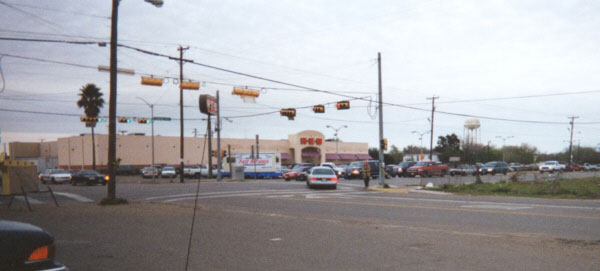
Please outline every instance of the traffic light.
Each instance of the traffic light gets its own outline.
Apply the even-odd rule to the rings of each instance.
[[[227,153],[227,151],[226,150],[222,150],[221,153],[221,157],[226,157]]]
[[[183,89],[198,90],[200,86],[199,82],[194,82],[190,81],[188,82],[181,82],[180,86],[182,90]]]
[[[217,151],[215,150],[211,150],[211,156],[213,157],[217,157]]]
[[[163,80],[162,78],[146,77],[142,76],[141,79],[141,84],[144,85],[161,86],[162,86],[163,82]]]
[[[150,124],[151,122],[151,120],[149,119],[143,118],[141,118],[137,120],[139,124]]]
[[[350,108],[350,104],[349,101],[340,101],[339,103],[338,101],[336,106],[338,110],[343,110],[348,109]]]
[[[385,139],[382,139],[380,143],[381,145],[381,149],[385,150],[384,151],[388,149],[388,145],[387,138],[383,138]]]
[[[83,122],[89,123],[102,122],[103,120],[103,118],[101,117],[90,117],[84,116],[86,117],[80,117],[80,121]]]
[[[323,113],[325,112],[325,108],[324,105],[315,105],[317,106],[313,106],[313,112],[316,113]]]
[[[281,109],[280,111],[280,115],[288,117],[289,120],[294,120],[294,118],[296,115],[296,110],[292,108],[287,108],[289,109]]]
[[[121,123],[131,123],[131,119],[127,118],[118,118],[118,122]]]

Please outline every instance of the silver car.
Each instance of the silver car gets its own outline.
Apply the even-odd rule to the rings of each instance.
[[[338,181],[338,177],[335,171],[329,167],[313,167],[310,172],[310,173],[307,177],[306,181],[307,187],[311,189],[315,187],[322,186],[330,187],[336,189]]]
[[[172,178],[176,176],[177,175],[174,167],[163,167],[162,171],[161,172],[161,177],[164,178]]]

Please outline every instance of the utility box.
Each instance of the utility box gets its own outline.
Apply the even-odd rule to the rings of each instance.
[[[235,166],[234,169],[232,177],[232,179],[244,179],[244,175],[245,167],[243,166]]]

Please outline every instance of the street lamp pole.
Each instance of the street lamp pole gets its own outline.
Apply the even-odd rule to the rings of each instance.
[[[419,135],[419,139],[421,143],[420,149],[421,153],[421,155],[420,160],[423,155],[423,136],[428,133],[430,133],[430,131],[427,131],[420,133],[417,131],[413,131],[410,133],[417,134]]]
[[[335,128],[329,125],[327,125],[326,128],[330,128],[334,130],[336,132],[334,133],[336,144],[336,162],[339,158],[338,145],[339,140],[338,133],[339,129],[340,131],[342,128],[346,128],[349,126],[345,125],[341,126],[337,128]]]
[[[502,157],[502,161],[505,162],[505,142],[507,139],[514,138],[514,136],[503,137],[501,136],[497,136],[495,137],[503,140]]]
[[[151,139],[152,159],[152,177],[153,183],[155,180],[155,176],[154,172],[155,168],[155,157],[154,138],[154,127],[153,110],[154,104],[151,104],[147,102],[147,101],[140,97],[136,97],[136,98],[141,100],[149,106],[151,110]]]

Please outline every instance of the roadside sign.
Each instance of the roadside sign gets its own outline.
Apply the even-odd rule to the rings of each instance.
[[[171,118],[169,117],[153,117],[153,120],[158,121],[171,121]]]
[[[449,157],[449,161],[452,162],[458,162],[460,161],[460,157]]]
[[[215,97],[208,95],[200,95],[199,100],[199,106],[200,112],[209,115],[216,115],[217,113],[217,101]]]

